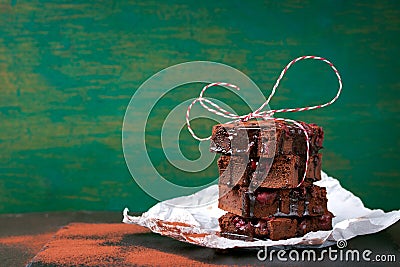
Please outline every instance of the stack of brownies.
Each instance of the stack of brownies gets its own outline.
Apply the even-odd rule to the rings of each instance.
[[[309,159],[305,180],[303,178],[306,167],[307,154],[307,142],[303,129],[297,125],[282,121],[256,121],[252,121],[224,124],[220,124],[213,127],[210,150],[222,154],[218,161],[219,173],[219,208],[228,212],[219,219],[222,236],[230,238],[243,238],[250,241],[254,238],[277,240],[301,236],[311,231],[326,230],[332,229],[332,214],[327,209],[326,189],[313,184],[313,182],[321,179],[321,162],[322,156],[319,152],[322,147],[323,137],[323,129],[315,124],[300,123],[307,132],[309,137]]]

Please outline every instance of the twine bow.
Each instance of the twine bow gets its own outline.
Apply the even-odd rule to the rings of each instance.
[[[260,118],[266,120],[271,119],[276,121],[280,120],[292,123],[299,127],[305,133],[307,148],[306,154],[307,156],[304,175],[302,180],[298,186],[300,186],[304,181],[307,172],[309,157],[309,137],[305,128],[299,123],[293,120],[282,118],[271,118],[276,113],[293,112],[297,112],[316,109],[323,108],[332,104],[338,99],[342,90],[342,79],[336,67],[328,60],[324,58],[316,56],[303,56],[295,59],[288,63],[284,69],[281,72],[273,87],[269,96],[265,102],[257,109],[255,111],[245,115],[239,115],[231,113],[210,100],[204,97],[204,94],[207,89],[214,86],[226,86],[237,90],[241,89],[236,85],[224,82],[217,82],[211,83],[203,87],[199,96],[191,102],[187,109],[186,116],[186,121],[187,127],[193,138],[194,138],[200,141],[204,141],[208,140],[212,137],[210,136],[206,138],[201,138],[196,135],[191,127],[189,117],[190,119],[190,111],[195,103],[199,102],[203,108],[215,114],[223,117],[232,119],[233,120],[226,123],[232,123],[238,121],[247,121],[254,118]],[[263,108],[268,105],[275,93],[283,77],[289,68],[297,62],[306,59],[310,59],[323,61],[331,67],[337,77],[339,85],[337,93],[330,101],[323,104],[298,108],[275,109],[275,110],[262,111]]]

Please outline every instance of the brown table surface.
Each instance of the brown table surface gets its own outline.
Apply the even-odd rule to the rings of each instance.
[[[133,225],[127,225],[120,223],[122,219],[122,212],[55,212],[53,213],[40,213],[0,215],[0,266],[128,266],[173,266],[246,265],[261,265],[278,266],[282,265],[295,266],[313,265],[320,266],[322,262],[281,262],[275,257],[272,262],[268,260],[263,262],[257,259],[257,249],[232,249],[223,251],[195,246],[153,233],[145,228]],[[400,258],[400,222],[379,233],[354,238],[348,241],[346,249],[371,250],[374,254],[396,255],[396,263],[391,262],[381,263],[351,262],[351,265],[365,266],[365,264],[382,266],[399,264]],[[333,266],[348,265],[347,261],[330,261],[326,256],[323,265]],[[321,253],[321,249],[316,249],[317,256]]]

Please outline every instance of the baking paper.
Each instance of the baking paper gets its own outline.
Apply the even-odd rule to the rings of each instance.
[[[331,245],[342,239],[348,240],[356,236],[379,232],[400,220],[400,210],[385,212],[379,209],[372,210],[365,207],[361,199],[342,187],[338,180],[322,172],[322,179],[314,184],[327,188],[328,210],[334,214],[333,225],[333,230],[325,231],[311,232],[301,237],[275,241],[269,240],[260,240],[248,241],[228,239],[218,235],[219,230],[218,218],[227,212],[218,208],[218,186],[214,185],[188,196],[175,198],[158,203],[140,216],[129,216],[127,207],[123,212],[123,223],[137,224],[148,228],[152,231],[182,241],[206,247],[224,249],[238,247],[258,247],[262,246],[291,247],[322,247]]]

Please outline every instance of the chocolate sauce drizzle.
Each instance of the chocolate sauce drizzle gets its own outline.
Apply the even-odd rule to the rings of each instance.
[[[256,196],[255,198],[254,192],[250,191],[251,190],[247,190],[243,192],[242,203],[242,217],[251,218],[255,217],[254,216],[254,211]]]
[[[250,189],[251,185],[247,190],[243,192],[242,203],[242,216],[249,218],[255,218],[254,213],[256,197],[254,191]],[[290,203],[290,210],[288,216],[298,212],[298,200],[300,199],[304,200],[304,210],[302,215],[308,215],[308,200],[310,196],[310,192],[306,191],[304,195],[295,189],[291,192]],[[279,137],[280,140],[277,140],[278,147],[276,152],[279,154],[283,153],[283,146],[285,137],[287,138],[295,133],[295,129],[291,126],[282,124],[278,125],[282,128],[283,133]],[[310,146],[316,151],[310,150],[310,153],[313,159],[311,164],[317,165],[319,160],[317,154],[319,149],[323,146],[317,142],[316,142],[315,146]],[[308,127],[305,123],[301,122],[309,134],[310,138],[316,135],[321,141],[323,138],[323,131],[315,132],[312,127]],[[254,145],[257,147],[258,140],[257,135],[261,134],[258,128],[256,131],[253,131],[251,136],[249,129],[247,132],[249,140],[252,140]],[[279,196],[279,203],[277,213],[278,215],[280,212],[281,200]],[[249,155],[254,160],[258,160],[253,155]],[[255,169],[254,171],[251,167],[249,171],[255,173]],[[256,182],[251,179],[248,183]],[[304,175],[299,175],[300,178]]]

